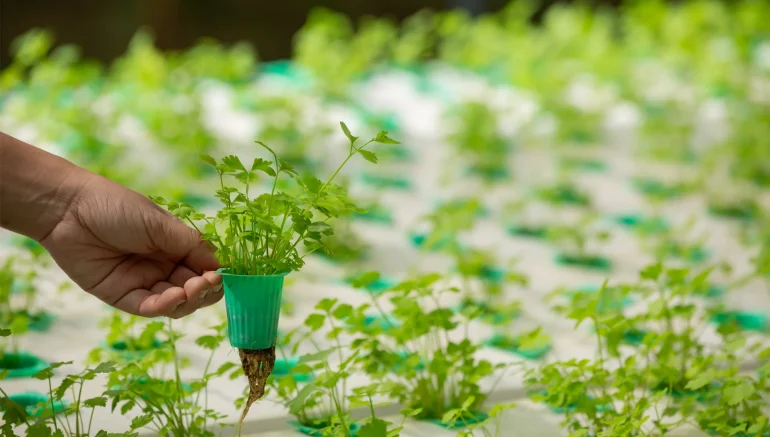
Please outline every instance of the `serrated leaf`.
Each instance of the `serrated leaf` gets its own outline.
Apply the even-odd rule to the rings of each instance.
[[[131,422],[131,429],[134,430],[141,428],[152,422],[153,416],[149,414],[139,416],[135,417]]]
[[[325,360],[334,352],[335,348],[332,348],[324,350],[315,353],[307,354],[300,356],[297,362],[298,366],[300,364],[316,362]]]
[[[383,144],[390,144],[397,145],[401,143],[388,137],[386,131],[380,131],[375,138],[374,141],[375,142]]]
[[[116,370],[115,363],[110,361],[106,362],[104,362],[99,364],[93,371],[95,373],[110,373]]]
[[[359,150],[358,152],[368,161],[375,164],[378,163],[378,159],[375,153],[372,152],[367,150]]]
[[[204,162],[212,166],[216,167],[217,164],[215,159],[211,156],[206,154],[199,154],[199,158]]]
[[[221,159],[224,164],[232,169],[237,170],[246,171],[245,167],[237,156],[233,155],[228,155]]]
[[[96,397],[85,400],[83,403],[86,407],[93,408],[98,407],[96,406],[105,407],[108,400],[104,397],[100,396],[101,397]]]

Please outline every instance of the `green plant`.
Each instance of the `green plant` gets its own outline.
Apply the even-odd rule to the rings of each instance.
[[[138,433],[134,432],[133,425],[131,430],[121,433],[109,433],[101,429],[92,435],[93,418],[96,410],[107,406],[108,398],[106,394],[85,399],[83,387],[88,381],[92,381],[102,374],[108,374],[116,370],[113,362],[104,362],[93,368],[88,368],[79,373],[65,376],[55,388],[52,381],[55,369],[72,364],[72,362],[56,362],[37,373],[34,378],[48,382],[49,392],[46,401],[37,407],[33,414],[11,400],[7,393],[0,388],[0,407],[3,412],[4,423],[0,430],[3,436],[11,437],[16,436],[15,428],[24,426],[24,435],[32,437],[92,437],[137,437]],[[64,398],[71,395],[71,403]],[[0,372],[0,381],[5,376]],[[1,331],[0,334],[10,333]]]
[[[315,306],[316,310],[305,319],[305,332],[296,330],[286,335],[282,340],[282,344],[289,345],[290,354],[295,355],[299,346],[304,342],[310,342],[316,348],[316,352],[300,356],[296,365],[291,370],[290,374],[277,377],[272,375],[268,383],[296,419],[299,426],[309,428],[325,435],[348,436],[358,427],[350,415],[351,408],[356,405],[362,405],[350,393],[349,379],[351,375],[359,371],[365,359],[360,350],[347,351],[343,344],[344,324],[355,314],[362,318],[365,307],[355,308],[348,304],[340,303],[335,299],[323,299]],[[321,348],[311,335],[321,329],[326,330],[325,338],[333,344],[330,348]],[[313,380],[305,384],[300,383],[294,376],[296,374],[313,374]]]
[[[469,170],[477,173],[486,180],[498,180],[501,175],[505,176],[508,170],[507,161],[510,147],[507,140],[498,132],[497,115],[492,108],[481,102],[465,102],[453,110],[453,115],[459,119],[454,130],[450,135],[448,139],[457,151],[459,156],[469,164]]]
[[[598,216],[594,214],[585,214],[577,222],[567,225],[553,226],[547,230],[547,238],[559,247],[560,253],[557,261],[567,264],[581,265],[603,269],[610,269],[611,265],[609,260],[595,253],[599,247],[611,238],[610,232],[597,224]]]
[[[381,324],[368,324],[360,311],[348,316],[348,326],[357,337],[351,343],[351,347],[372,358],[366,365],[366,371],[381,384],[393,399],[411,409],[420,411],[416,418],[442,420],[450,410],[461,408],[478,414],[489,393],[479,385],[480,380],[491,376],[505,365],[495,365],[474,356],[479,347],[467,337],[468,323],[479,316],[479,312],[466,316],[441,305],[441,300],[448,294],[458,293],[459,289],[442,287],[439,282],[443,278],[436,274],[418,277],[405,281],[372,298],[374,307],[383,318],[387,316],[379,299],[388,299],[393,308],[390,316],[399,323]],[[355,285],[362,287],[375,278],[375,274],[367,273]],[[449,337],[455,330],[466,333],[461,337]],[[463,406],[472,397],[470,404]]]
[[[209,405],[208,387],[211,380],[221,376],[237,367],[236,363],[228,362],[224,363],[215,370],[211,369],[215,352],[224,339],[225,325],[213,327],[211,333],[198,337],[194,343],[208,352],[206,364],[199,378],[182,380],[181,371],[188,364],[181,357],[177,348],[177,342],[182,336],[180,332],[173,330],[170,319],[165,323],[159,322],[162,329],[161,333],[167,338],[165,344],[171,363],[171,373],[168,377],[153,371],[153,367],[159,363],[157,356],[146,355],[117,369],[109,375],[108,383],[111,388],[105,394],[113,399],[112,405],[113,411],[120,405],[121,412],[125,413],[137,406],[143,413],[132,420],[132,429],[148,428],[158,435],[179,437],[184,436],[215,436],[211,426],[218,423],[226,417],[212,409]]]
[[[222,208],[213,218],[197,212],[186,203],[168,202],[158,197],[152,199],[157,203],[167,207],[171,213],[188,222],[201,232],[204,238],[216,246],[221,263],[233,274],[268,275],[299,270],[304,264],[304,255],[300,255],[298,245],[302,242],[311,251],[325,248],[322,238],[334,234],[328,220],[359,210],[348,200],[346,189],[332,182],[344,166],[354,155],[360,155],[370,162],[377,162],[377,156],[365,149],[370,143],[398,144],[383,132],[360,146],[355,146],[359,138],[352,135],[344,123],[340,123],[343,131],[350,141],[348,155],[328,180],[323,182],[308,174],[300,177],[290,164],[282,160],[265,144],[256,142],[273,154],[274,162],[256,158],[248,170],[236,156],[225,156],[220,163],[210,156],[201,156],[204,161],[215,168],[220,180],[220,187],[216,196],[222,203]],[[272,178],[272,190],[253,198],[251,189],[262,172]],[[300,194],[295,196],[283,191],[275,191],[280,175],[284,175],[300,185]],[[232,178],[241,183],[243,190],[225,184],[225,177]],[[201,228],[195,223],[202,221],[206,224]]]

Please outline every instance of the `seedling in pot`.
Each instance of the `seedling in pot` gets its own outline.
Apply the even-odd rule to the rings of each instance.
[[[535,190],[534,195],[537,198],[545,202],[556,205],[570,205],[582,207],[590,207],[592,203],[591,196],[569,181],[563,180],[550,185],[540,187]]]
[[[493,182],[505,178],[508,174],[507,162],[510,149],[509,140],[505,138],[499,133],[497,115],[493,109],[483,102],[470,101],[461,104],[453,110],[453,114],[458,120],[453,131],[449,136],[448,140],[455,148],[458,154],[468,166],[467,170],[481,177],[484,181]]]
[[[543,358],[552,348],[550,337],[542,332],[541,328],[538,328],[529,332],[518,335],[511,335],[507,333],[497,333],[486,342],[487,345],[498,349],[505,350],[530,360],[538,360]]]
[[[301,355],[292,369],[290,374],[281,376],[274,375],[267,382],[297,420],[290,423],[302,433],[313,436],[334,435],[349,437],[355,436],[360,427],[350,416],[351,403],[349,388],[349,376],[360,370],[365,359],[360,350],[353,350],[343,347],[344,324],[351,318],[363,317],[364,307],[355,309],[349,304],[340,303],[335,299],[324,299],[316,305],[316,311],[308,316],[304,323],[305,327],[288,334],[284,341],[292,355],[296,354],[299,345],[308,342],[316,348],[317,352]],[[314,332],[326,332],[325,338],[331,342],[331,346],[323,349],[313,337]],[[313,374],[313,381],[300,381],[295,376],[305,374]]]
[[[588,214],[581,217],[575,224],[556,226],[548,230],[548,239],[556,243],[560,250],[556,258],[557,264],[570,265],[582,268],[608,271],[612,270],[612,262],[607,258],[594,252],[602,244],[609,240],[611,235],[608,231],[597,225],[597,216],[593,214]]]
[[[399,325],[384,329],[380,327],[365,326],[363,317],[350,318],[348,322],[354,331],[363,334],[352,342],[352,346],[366,355],[377,357],[377,363],[365,368],[369,374],[387,387],[391,398],[412,409],[421,410],[416,419],[443,420],[449,411],[460,408],[478,414],[488,394],[479,384],[480,379],[491,376],[505,365],[495,365],[474,356],[479,347],[471,342],[467,336],[469,322],[480,315],[476,312],[468,317],[441,306],[442,299],[448,294],[459,293],[458,289],[446,289],[440,285],[441,275],[423,275],[407,280],[380,295],[372,297],[374,307],[382,312],[381,298],[389,300],[393,307],[392,315],[400,321]],[[462,337],[450,337],[449,333],[457,329],[466,334]],[[404,352],[410,361],[412,365],[404,365]],[[464,404],[472,397],[469,405]]]
[[[28,329],[36,331],[46,331],[55,319],[54,315],[38,308],[37,302],[38,286],[42,280],[39,271],[51,264],[47,254],[38,243],[32,240],[25,239],[20,246],[24,253],[7,257],[0,266],[0,326],[9,326],[20,318],[24,318]]]
[[[358,155],[373,163],[377,162],[377,156],[365,148],[373,143],[399,144],[384,132],[358,146],[359,138],[352,135],[345,124],[341,122],[340,127],[350,142],[347,156],[325,183],[309,174],[300,176],[288,162],[282,160],[264,143],[256,142],[273,156],[273,162],[256,157],[248,169],[236,156],[226,156],[219,162],[209,156],[201,156],[204,161],[215,168],[220,180],[220,188],[215,196],[224,204],[222,208],[213,218],[197,212],[189,205],[166,201],[161,198],[153,199],[179,218],[187,221],[215,246],[221,265],[227,310],[230,344],[239,349],[243,368],[249,380],[251,391],[241,418],[241,423],[252,403],[263,396],[266,381],[275,362],[275,344],[284,276],[303,267],[304,257],[316,250],[326,250],[323,240],[334,233],[329,220],[360,210],[350,201],[344,188],[334,183],[335,178],[349,160]],[[251,190],[262,174],[272,178],[272,191],[253,197]],[[298,185],[299,195],[275,190],[282,175]],[[234,178],[240,189],[225,183]],[[300,253],[300,242],[308,249],[304,254]]]
[[[92,435],[92,421],[97,408],[106,407],[109,397],[105,394],[87,399],[83,398],[84,386],[102,374],[109,374],[116,370],[115,364],[111,362],[104,362],[93,368],[88,368],[79,373],[65,376],[57,387],[53,386],[52,379],[54,375],[54,369],[73,363],[71,362],[58,362],[51,365],[34,376],[38,380],[48,381],[49,392],[45,397],[45,409],[42,414],[27,419],[26,435],[33,436],[64,436],[73,437],[80,436],[87,437],[93,435],[97,437],[106,436],[108,432],[101,430]],[[139,434],[132,430],[115,435],[126,437],[135,437]]]
[[[147,429],[159,435],[190,436],[214,436],[211,426],[221,421],[226,417],[209,406],[208,386],[212,380],[236,369],[238,365],[228,361],[215,369],[211,368],[214,354],[225,338],[225,324],[212,327],[211,333],[198,337],[195,341],[196,345],[208,352],[206,364],[199,378],[182,380],[181,374],[183,369],[189,365],[189,361],[179,354],[176,343],[183,335],[172,328],[172,322],[170,318],[163,326],[163,331],[159,334],[166,338],[167,351],[171,361],[170,372],[158,372],[157,365],[162,362],[156,355],[150,354],[124,365],[109,374],[108,383],[109,389],[104,395],[111,397],[113,409],[119,406],[123,414],[137,406],[141,411],[141,415],[134,418],[131,424],[132,430]]]
[[[145,323],[145,319],[118,311],[113,309],[109,315],[100,321],[100,327],[107,328],[107,335],[105,340],[100,346],[96,347],[89,352],[88,361],[93,364],[97,364],[105,360],[109,360],[121,363],[141,360],[146,354],[153,354],[159,362],[170,363],[171,359],[168,353],[167,344],[162,341],[159,335],[164,328],[164,323],[160,321]]]

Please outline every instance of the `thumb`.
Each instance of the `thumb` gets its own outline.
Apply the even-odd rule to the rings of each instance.
[[[155,220],[151,221],[156,224],[149,228],[150,239],[154,242],[157,251],[163,252],[173,259],[182,261],[197,274],[201,274],[205,271],[213,271],[220,267],[211,244],[203,240],[201,235],[198,231],[184,223],[176,217],[165,211],[158,209]]]

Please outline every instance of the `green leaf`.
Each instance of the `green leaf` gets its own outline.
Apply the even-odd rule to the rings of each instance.
[[[324,298],[317,304],[316,304],[315,308],[321,311],[325,312],[329,312],[337,302],[337,299]]]
[[[324,350],[315,353],[307,354],[300,356],[297,362],[298,365],[301,364],[321,361],[325,361],[335,350],[337,348],[332,348]]]
[[[110,373],[115,371],[116,370],[115,363],[110,361],[106,362],[104,362],[99,364],[93,371],[95,373]]]
[[[260,158],[255,158],[253,162],[251,167],[251,171],[261,171],[267,174],[272,177],[276,176],[275,170],[271,167],[272,163],[271,161],[264,160]]]
[[[96,406],[105,407],[106,405],[107,400],[105,397],[101,396],[100,397],[96,397],[85,400],[83,403],[86,407],[93,408],[98,407]]]
[[[245,167],[237,156],[233,155],[228,155],[223,158],[222,161],[225,165],[235,170],[246,171]]]
[[[343,132],[348,139],[349,139],[351,143],[355,143],[358,139],[358,137],[353,136],[347,126],[344,122],[340,121],[340,125]]]
[[[55,398],[59,400],[63,398],[67,391],[75,382],[71,377],[67,377],[62,380],[59,386],[55,389],[54,394]]]
[[[375,164],[378,163],[378,159],[375,153],[372,152],[367,150],[359,150],[358,152],[368,161]]]
[[[367,423],[360,428],[356,434],[359,437],[387,437],[387,427],[388,423],[381,419],[377,418],[373,418],[371,422]]]
[[[374,141],[375,142],[383,144],[391,144],[396,145],[401,143],[388,137],[386,131],[380,131],[375,138]]]
[[[221,344],[222,338],[217,336],[209,335],[205,335],[197,338],[195,342],[197,345],[205,349],[214,350]]]
[[[215,159],[211,156],[206,154],[200,154],[199,157],[202,161],[212,166],[216,167],[217,164]]]
[[[298,392],[294,399],[290,401],[287,405],[291,414],[296,414],[302,411],[306,400],[310,395],[316,391],[320,390],[318,387],[312,384],[307,384]]]
[[[134,418],[131,422],[131,429],[134,430],[141,428],[147,425],[152,422],[153,418],[152,414],[146,414]]]
[[[351,285],[356,288],[363,288],[369,285],[378,280],[381,276],[379,272],[374,271],[370,271],[362,274],[361,276],[351,279],[350,282]]]
[[[307,326],[314,330],[320,329],[323,325],[327,316],[320,314],[315,313],[308,316],[304,323]]]
[[[6,337],[11,335],[11,330],[9,329],[4,328],[0,328],[0,337]]]
[[[744,401],[749,399],[756,391],[755,387],[748,382],[743,382],[737,385],[726,387],[724,391],[726,399],[728,405],[737,405]]]

